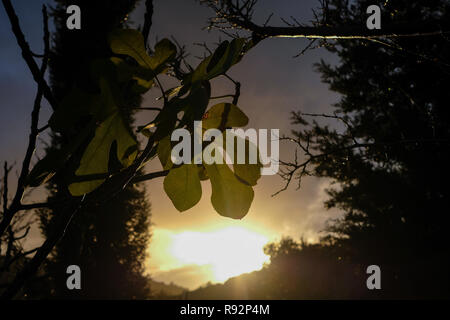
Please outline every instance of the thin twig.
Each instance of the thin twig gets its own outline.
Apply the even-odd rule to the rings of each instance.
[[[4,212],[4,215],[0,224],[0,236],[5,232],[13,217],[19,208],[25,190],[26,182],[32,157],[36,147],[36,142],[39,132],[38,128],[39,116],[44,89],[44,82],[38,82],[38,87],[32,112],[31,127],[29,137],[28,145],[18,180],[16,192],[10,207]],[[45,49],[44,53],[45,57],[43,59],[41,67],[38,71],[42,79],[46,71],[49,51],[49,39],[48,18],[46,6],[44,5],[42,9],[44,25],[44,39]]]
[[[142,31],[142,32],[144,39],[144,43],[147,48],[149,33],[150,35],[150,30],[152,25],[153,7],[153,0],[146,0],[145,4],[146,8],[146,11],[144,17],[144,25]]]
[[[32,74],[35,81],[42,86],[43,95],[55,111],[57,107],[57,103],[54,97],[50,88],[46,82],[42,74],[40,69],[33,58],[33,54],[30,48],[20,27],[19,21],[14,9],[12,5],[10,0],[2,0],[3,5],[8,16],[12,27],[12,30],[16,38],[18,44],[22,51],[22,55],[30,70]]]

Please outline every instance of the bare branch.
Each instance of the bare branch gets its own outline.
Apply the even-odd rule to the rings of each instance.
[[[15,241],[24,239],[28,234],[31,228],[30,226],[27,226],[25,231],[23,235],[16,237],[14,237],[14,239]]]
[[[221,99],[230,97],[234,97],[236,95],[232,94],[227,94],[229,95],[225,95],[210,97],[210,99]]]
[[[43,81],[38,82],[38,87],[32,112],[31,127],[29,137],[28,145],[25,156],[23,160],[20,174],[18,180],[16,192],[10,207],[5,211],[0,224],[0,236],[2,235],[10,223],[15,213],[19,210],[20,204],[24,194],[26,183],[26,179],[28,175],[31,160],[35,150],[37,137],[39,133],[38,126],[42,98],[44,93],[45,82]],[[42,9],[44,26],[44,39],[45,49],[41,67],[39,70],[40,77],[43,79],[46,71],[49,52],[49,40],[48,17],[45,4]]]
[[[3,187],[2,189],[3,193],[3,213],[4,215],[7,211],[8,205],[8,176],[11,169],[12,168],[8,168],[8,165],[6,161],[4,163],[4,168]]]
[[[19,210],[29,210],[42,208],[46,208],[50,207],[56,203],[48,202],[44,202],[46,203],[42,203],[26,204],[21,204]]]
[[[313,39],[369,39],[430,36],[441,35],[450,33],[450,30],[442,30],[438,23],[428,24],[408,24],[386,25],[381,29],[370,30],[364,25],[340,26],[330,26],[326,24],[326,20],[320,21],[318,14],[316,17],[316,23],[312,26],[305,26],[294,19],[295,25],[283,19],[282,20],[288,25],[287,27],[269,26],[267,24],[259,25],[253,22],[252,15],[256,1],[245,1],[240,5],[241,1],[221,0],[204,0],[200,1],[213,9],[216,13],[216,17],[210,20],[210,28],[216,28],[220,30],[234,28],[248,31],[252,33],[254,39],[260,40],[272,37],[304,38]],[[322,3],[322,10],[326,17],[328,5],[326,1]]]
[[[152,25],[153,7],[153,0],[146,0],[145,4],[146,8],[146,10],[144,18],[144,24],[142,32],[144,38],[144,42],[145,46],[147,46],[149,34],[150,34],[150,30]]]
[[[241,86],[240,82],[239,82],[235,80],[230,76],[228,74],[224,74],[225,77],[232,82],[235,86],[235,94],[233,95],[233,99],[232,103],[237,106],[241,91],[240,93]]]
[[[280,161],[281,167],[279,175],[285,181],[284,186],[273,195],[274,196],[286,190],[294,179],[297,179],[299,189],[303,177],[313,175],[317,164],[330,156],[344,152],[345,153],[352,152],[356,150],[363,160],[366,156],[374,148],[398,145],[413,144],[443,144],[450,145],[450,140],[446,139],[406,139],[395,141],[362,141],[354,135],[354,129],[350,120],[337,114],[320,114],[296,112],[293,117],[296,123],[301,124],[309,124],[301,118],[305,116],[317,118],[328,118],[335,119],[344,123],[347,128],[344,135],[333,133],[343,138],[342,142],[337,146],[331,146],[326,149],[321,149],[322,136],[312,138],[314,135],[314,126],[311,130],[307,129],[300,132],[294,132],[297,138],[287,137],[281,137],[280,140],[296,144],[295,159],[292,161]],[[300,163],[297,153],[298,148],[303,151],[303,159]],[[344,156],[343,161],[346,161]]]
[[[141,182],[146,181],[160,177],[162,177],[166,176],[169,172],[169,170],[165,170],[163,171],[155,172],[139,176],[134,177],[131,181],[131,183],[135,184]]]
[[[133,108],[133,110],[139,110],[154,111],[160,111],[158,112],[162,111],[162,108],[154,107],[136,107],[138,108]]]
[[[32,74],[34,79],[42,88],[42,92],[46,99],[55,111],[57,107],[57,103],[54,97],[50,88],[46,82],[42,73],[40,69],[33,58],[33,54],[30,48],[20,27],[19,21],[14,9],[12,5],[10,0],[2,0],[3,5],[8,16],[12,27],[12,30],[16,38],[18,44],[22,51],[22,55],[30,70]],[[47,19],[44,19],[46,25],[47,23]],[[48,30],[48,25],[47,27],[43,26]],[[44,59],[48,59],[48,53],[46,58]],[[48,34],[43,36],[45,38]]]
[[[50,128],[50,125],[48,124],[44,126],[43,127],[38,129],[38,133],[41,133],[46,130]]]
[[[305,54],[305,52],[311,49],[313,44],[317,41],[317,39],[314,39],[310,40],[309,44],[298,54],[293,57],[296,58],[297,58],[304,54]]]
[[[13,281],[5,290],[1,296],[0,299],[8,300],[13,298],[31,276],[35,274],[42,263],[46,258],[60,238],[64,235],[67,227],[72,219],[80,209],[83,203],[84,197],[80,202],[76,201],[69,206],[76,205],[75,209],[70,208],[67,210],[62,210],[58,216],[55,225],[54,231],[45,241],[43,245],[36,250],[36,254],[34,256],[25,266],[21,271],[17,273]]]

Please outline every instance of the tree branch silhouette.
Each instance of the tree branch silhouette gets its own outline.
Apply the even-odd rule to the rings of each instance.
[[[16,192],[11,204],[8,208],[4,210],[2,220],[0,223],[0,236],[3,234],[17,211],[19,210],[24,193],[31,160],[35,150],[36,146],[37,137],[39,133],[38,125],[42,99],[45,89],[46,84],[44,80],[44,76],[47,68],[49,52],[50,41],[48,25],[48,16],[45,4],[42,9],[44,29],[44,44],[45,48],[41,66],[39,69],[39,78],[36,80],[38,87],[31,116],[31,126],[26,154],[23,160],[20,175],[18,180]],[[13,11],[11,15],[9,14],[14,30],[18,28],[17,34],[15,33],[19,43],[21,44],[20,35],[24,36],[19,27],[17,17]],[[4,0],[5,9],[10,11],[13,10],[10,1]],[[29,47],[28,46],[28,51],[21,51],[30,53]],[[24,60],[26,56],[24,53]],[[17,22],[15,25],[14,21]]]
[[[349,118],[336,114],[310,113],[294,112],[292,118],[294,124],[306,126],[305,130],[293,132],[294,137],[282,136],[279,140],[294,143],[297,147],[294,154],[294,161],[288,161],[280,160],[281,167],[279,175],[285,182],[282,188],[271,196],[275,196],[288,189],[293,180],[297,180],[298,184],[297,189],[301,187],[302,178],[306,176],[317,175],[314,171],[316,166],[325,161],[328,157],[342,153],[343,159],[355,150],[364,158],[364,154],[372,152],[371,148],[383,148],[397,145],[420,144],[445,144],[450,145],[450,140],[446,139],[404,139],[396,141],[364,141],[360,139],[355,135],[353,127]],[[304,119],[304,117],[320,118],[325,119],[333,119],[343,123],[346,127],[345,133],[338,133],[336,130],[330,131],[319,126],[316,120],[311,124]],[[336,145],[331,142],[325,144],[329,136],[338,137],[343,142]],[[302,160],[299,161],[298,150],[302,151]]]
[[[12,29],[18,44],[21,49],[23,57],[28,66],[32,74],[34,79],[41,87],[42,93],[51,106],[54,111],[57,107],[57,103],[50,88],[45,80],[44,75],[41,70],[38,66],[33,57],[34,55],[29,46],[21,29],[20,25],[19,20],[12,5],[10,0],[2,0],[3,5],[10,21]],[[44,39],[48,36],[48,19],[44,19],[47,26],[47,31],[44,32]],[[46,55],[45,52],[42,58],[44,60],[48,60],[48,51]],[[45,61],[45,66],[47,63]],[[48,41],[44,42],[47,43]]]
[[[142,32],[144,39],[144,44],[147,46],[149,34],[150,34],[150,30],[152,25],[152,21],[153,11],[154,10],[153,5],[153,0],[146,0],[145,4],[146,8],[146,11],[144,17],[144,25],[142,31]]]
[[[283,19],[287,26],[269,26],[268,23],[271,17],[262,25],[255,23],[253,17],[257,0],[240,0],[236,1],[228,0],[200,0],[200,2],[213,9],[217,16],[209,20],[209,28],[215,28],[221,30],[237,29],[251,32],[253,40],[257,42],[267,38],[277,37],[319,39],[370,39],[389,38],[412,37],[422,37],[448,34],[450,30],[442,29],[440,25],[436,23],[424,24],[406,24],[384,25],[382,29],[369,30],[365,25],[337,26],[332,26],[328,25],[326,16],[328,4],[328,1],[322,1],[321,15],[314,12],[316,20],[312,25],[305,25],[293,18],[294,24]]]

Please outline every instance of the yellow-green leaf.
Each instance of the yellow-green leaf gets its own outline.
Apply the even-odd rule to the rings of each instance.
[[[157,154],[160,161],[162,165],[164,170],[166,170],[170,169],[173,165],[173,164],[171,160],[171,153],[172,149],[171,145],[170,136],[167,136],[161,140],[160,141],[157,148]]]
[[[229,69],[241,59],[246,40],[242,38],[238,38],[230,42],[226,41],[222,42],[218,47],[213,54],[204,59],[197,67],[191,75],[191,79],[192,83],[212,79],[219,75],[226,73]]]
[[[175,57],[176,53],[176,47],[170,40],[166,39],[161,40],[155,47],[154,54],[149,56],[145,48],[143,36],[139,31],[132,29],[117,29],[110,34],[109,39],[110,47],[115,54],[127,55],[131,57],[141,66],[153,70],[155,74],[158,74],[167,62]]]
[[[94,122],[92,121],[74,137],[68,145],[65,145],[62,149],[56,150],[50,149],[44,158],[38,161],[28,175],[26,181],[26,186],[36,187],[50,180],[61,167],[63,167],[66,161],[79,147],[81,145],[94,129]]]
[[[248,139],[244,139],[236,135],[228,135],[229,138],[234,137],[236,138],[234,142],[233,162],[233,166],[234,174],[242,181],[247,184],[254,187],[261,176],[261,171],[262,165],[259,158],[259,152],[257,146]],[[245,146],[245,154],[243,158],[238,160],[238,152],[240,144]]]
[[[198,170],[198,174],[201,181],[204,181],[209,179],[209,178],[206,171],[205,167],[203,165],[199,165],[197,166]]]
[[[226,164],[218,164],[206,165],[205,166],[207,173],[210,178],[212,189],[211,201],[213,206],[218,213],[223,216],[235,219],[242,219],[248,212],[254,197],[254,192],[252,187],[240,181]]]
[[[144,93],[148,91],[153,85],[154,81],[153,82],[154,75],[153,71],[150,71],[138,65],[130,65],[124,60],[117,57],[113,57],[109,60],[116,66],[117,79],[119,83],[126,82],[133,80],[135,81],[134,87],[133,89],[140,93]]]
[[[213,106],[205,113],[203,121],[203,129],[219,128],[223,123],[225,127],[242,127],[247,125],[249,120],[247,116],[236,106],[232,104],[228,103],[221,103]],[[225,116],[226,120],[223,120]]]
[[[87,147],[83,155],[78,168],[75,173],[78,176],[98,174],[108,174],[108,167],[110,150],[113,142],[116,141],[117,145],[117,158],[124,167],[128,167],[136,157],[138,151],[130,152],[128,151],[135,146],[136,142],[130,134],[118,112],[115,112],[99,125],[95,131],[95,135]],[[68,187],[72,195],[79,196],[90,192],[97,188],[104,180],[98,180],[74,183]]]
[[[242,51],[245,44],[245,38],[238,38],[232,40],[227,46],[227,47],[224,51],[223,55],[219,58],[213,56],[213,57],[208,65],[207,70],[209,79],[216,77],[216,76],[224,73],[228,70],[241,59]],[[221,49],[220,46],[215,53]]]
[[[171,200],[177,210],[181,212],[189,209],[196,205],[199,201],[202,193],[200,181],[198,174],[197,166],[194,164],[185,164],[177,168],[171,169],[169,173],[164,180],[164,190]]]

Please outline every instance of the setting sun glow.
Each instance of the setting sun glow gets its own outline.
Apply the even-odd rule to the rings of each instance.
[[[210,265],[212,269],[215,281],[220,282],[224,281],[231,277],[244,273],[261,269],[264,263],[268,262],[269,258],[263,251],[264,245],[268,243],[268,239],[264,236],[253,231],[238,227],[230,227],[225,229],[209,232],[185,232],[175,235],[173,241],[171,248],[172,255],[181,262],[187,264]]]

